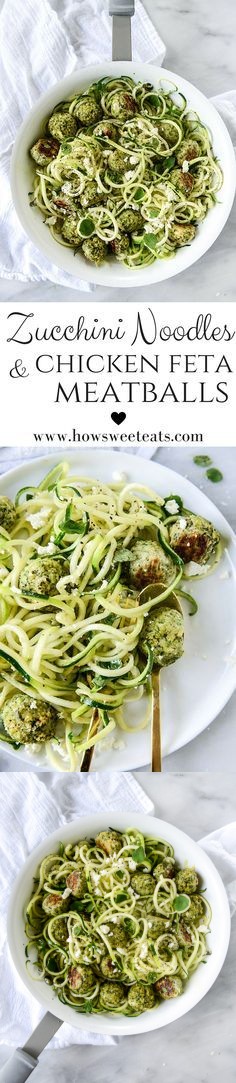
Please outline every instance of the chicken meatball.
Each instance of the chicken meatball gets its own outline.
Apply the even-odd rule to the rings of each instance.
[[[142,653],[146,653],[148,648],[152,650],[154,665],[159,667],[172,664],[178,660],[183,655],[184,649],[184,626],[182,613],[166,606],[161,607],[152,612],[145,618],[139,643],[140,649]]]
[[[89,95],[81,99],[76,105],[74,109],[74,115],[79,119],[80,123],[84,126],[90,125],[96,123],[102,116],[102,110],[100,104],[97,102],[95,96]]]
[[[118,223],[119,227],[122,232],[129,233],[135,232],[140,229],[143,224],[143,218],[141,213],[139,210],[135,210],[130,207],[123,210],[119,216]]]
[[[4,705],[2,711],[2,716],[5,729],[12,739],[21,743],[34,743],[45,742],[55,735],[56,728],[58,721],[58,714],[55,708],[50,704],[41,700],[31,700],[29,696],[20,693],[11,697]]]
[[[155,885],[152,875],[149,873],[134,873],[131,878],[131,884],[132,888],[138,896],[144,897],[153,893]]]
[[[74,247],[82,246],[83,239],[79,232],[79,221],[77,215],[71,215],[64,221],[62,229],[62,235],[65,240]]]
[[[11,500],[7,497],[2,496],[0,499],[0,527],[3,527],[6,531],[10,533],[13,529],[16,523],[17,515],[16,511],[15,506]]]
[[[203,517],[192,514],[184,514],[184,517],[180,515],[170,527],[169,532],[170,545],[178,554],[185,563],[192,561],[196,563],[203,564],[213,555],[217,546],[220,541],[220,535],[210,522]]]
[[[115,980],[119,977],[120,969],[108,954],[103,956],[100,962],[100,970],[102,973],[103,977],[111,981]]]
[[[136,104],[133,96],[126,91],[117,91],[112,97],[110,107],[110,112],[114,118],[127,119],[131,117],[135,114],[136,110]]]
[[[68,112],[58,113],[53,114],[50,118],[48,122],[48,128],[52,136],[56,138],[60,143],[67,139],[69,140],[73,138],[76,134],[78,127],[77,122],[75,118],[72,114]]]
[[[48,597],[55,594],[56,590],[57,584],[61,577],[66,576],[68,572],[68,563],[62,558],[55,559],[52,557],[39,557],[28,562],[20,575],[19,582],[19,587],[23,594],[35,594]]]
[[[125,931],[121,925],[112,923],[109,929],[109,933],[107,935],[111,944],[112,950],[118,948],[123,948],[127,947],[128,941],[128,937]]]
[[[172,558],[167,555],[160,544],[154,540],[141,539],[136,541],[131,550],[131,559],[129,563],[127,572],[129,579],[130,585],[138,590],[152,583],[164,582],[167,587],[175,577],[175,566]]]
[[[179,246],[184,246],[192,242],[195,236],[196,232],[196,227],[191,224],[180,223],[172,222],[169,232],[169,239]]]
[[[85,871],[83,864],[79,865],[77,863],[77,868],[69,873],[66,880],[66,885],[71,891],[73,896],[77,898],[82,898],[87,890],[87,883]]]
[[[118,853],[122,847],[123,843],[122,836],[118,832],[112,831],[101,831],[96,837],[96,844],[107,856],[112,857]]]
[[[99,1000],[100,1006],[108,1011],[118,1008],[124,1001],[125,997],[125,993],[124,986],[120,983],[108,983],[104,982],[100,988]]]
[[[135,982],[130,988],[128,992],[128,1004],[132,1010],[138,1013],[141,1013],[154,1007],[155,1003],[155,996],[153,988],[150,986],[145,985],[140,982]]]
[[[30,150],[30,155],[39,167],[45,167],[57,156],[60,146],[60,142],[56,139],[51,139],[44,136],[35,143]]]
[[[67,902],[62,897],[61,893],[52,892],[52,893],[45,895],[42,905],[42,907],[46,914],[51,915],[55,915],[61,913],[67,909]]]
[[[159,862],[153,871],[153,876],[157,881],[161,875],[169,879],[175,878],[175,862],[173,858],[168,858],[162,862]]]
[[[94,136],[100,138],[104,138],[116,142],[119,137],[119,132],[115,125],[107,120],[101,120],[101,122],[95,127],[93,132]]]
[[[160,936],[166,933],[167,929],[167,924],[165,920],[156,915],[154,915],[149,918],[148,923],[148,932],[147,934],[150,939],[156,939]]]
[[[108,160],[108,166],[111,171],[118,174],[122,174],[126,172],[129,168],[129,160],[126,154],[124,153],[118,148],[117,150],[112,150],[109,155]]]
[[[187,911],[187,921],[189,926],[193,924],[197,925],[201,923],[204,919],[205,914],[205,910],[204,903],[202,899],[199,895],[194,895],[191,897],[191,901],[189,909]]]
[[[192,935],[191,930],[185,922],[182,919],[179,923],[178,928],[175,930],[177,939],[180,946],[186,948],[191,947],[192,943]]]
[[[128,235],[125,233],[121,234],[118,234],[111,243],[110,246],[113,253],[117,259],[121,258],[129,251],[130,241]]]
[[[82,249],[85,256],[88,260],[98,266],[105,261],[107,254],[107,246],[105,242],[96,235],[85,240],[82,245]]]
[[[166,141],[170,148],[176,144],[177,136],[175,125],[169,121],[163,119],[157,123],[158,130],[158,134]]]
[[[74,965],[69,968],[68,974],[68,982],[71,988],[74,993],[82,994],[91,993],[96,983],[96,979],[93,971],[91,967],[87,966],[78,965]]]
[[[93,180],[87,183],[85,188],[80,197],[81,206],[86,209],[86,208],[95,206],[103,203],[104,199],[104,194],[98,190],[96,183]]]
[[[180,978],[169,976],[165,976],[157,981],[155,984],[155,990],[158,996],[162,999],[169,999],[177,997],[182,993],[183,989],[183,984]]]
[[[175,878],[176,882],[177,889],[179,893],[194,894],[197,892],[199,884],[199,878],[196,872],[195,868],[186,868],[178,871]]]
[[[178,164],[182,166],[185,161],[193,161],[201,156],[201,148],[198,142],[190,138],[185,138],[181,143],[176,153],[177,160]]]
[[[184,172],[180,169],[175,168],[172,172],[170,176],[170,181],[179,192],[184,194],[186,197],[191,195],[192,190],[194,183],[194,178],[191,172],[189,171]]]
[[[50,940],[54,941],[54,940],[62,946],[66,946],[68,941],[68,935],[67,918],[59,917],[55,916],[55,920],[53,917],[51,920],[50,925],[48,928],[48,933]],[[65,902],[68,900],[64,900]]]

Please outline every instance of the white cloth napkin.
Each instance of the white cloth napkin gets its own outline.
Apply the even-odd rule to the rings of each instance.
[[[61,825],[91,812],[125,810],[130,818],[132,812],[141,810],[146,814],[155,811],[152,802],[130,773],[120,774],[115,772],[83,778],[47,773],[45,778],[32,774],[1,775],[0,883],[0,923],[1,995],[0,1020],[0,1044],[11,1046],[22,1045],[45,1013],[27,991],[14,969],[7,944],[6,931],[6,920],[9,901],[16,876],[32,849]],[[77,1043],[88,1044],[113,1044],[114,1039],[77,1030],[64,1023],[50,1044],[50,1048],[59,1048]]]
[[[236,89],[213,97],[212,102],[222,117],[229,131],[235,151],[236,153]]]
[[[23,282],[49,281],[76,288],[90,289],[89,285],[58,269],[47,260],[27,238],[19,222],[12,203],[9,178],[11,152],[20,124],[31,108],[45,91],[80,65],[84,66],[111,57],[111,20],[108,14],[108,0],[54,0],[52,7],[47,0],[24,0],[23,4],[15,0],[5,0],[0,19],[0,38],[1,44],[0,67],[0,84],[3,101],[1,128],[0,176],[1,180],[1,197],[0,220],[1,242],[0,276],[6,279],[17,279]],[[165,47],[141,3],[137,0],[135,16],[133,20],[133,55],[135,60],[151,61],[162,64],[165,53]]]

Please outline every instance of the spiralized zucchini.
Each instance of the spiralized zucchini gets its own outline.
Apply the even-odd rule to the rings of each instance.
[[[99,833],[95,839],[81,839],[66,845],[60,844],[58,851],[45,857],[36,873],[36,885],[26,909],[27,965],[34,979],[44,978],[53,988],[60,1001],[78,1012],[108,1013],[134,1016],[158,1005],[164,999],[181,995],[187,982],[200,963],[205,962],[208,954],[207,938],[211,917],[211,909],[194,868],[181,868],[175,859],[173,847],[166,840],[143,836],[140,831],[132,828],[122,833],[110,829]]]
[[[131,702],[146,697],[142,720],[134,725],[136,731],[147,726],[150,719],[151,672],[153,663],[152,649],[141,652],[143,624],[146,616],[175,590],[182,589],[185,567],[181,558],[170,547],[169,532],[178,517],[168,513],[169,504],[145,484],[115,482],[107,484],[86,477],[70,476],[68,464],[62,462],[49,473],[37,487],[27,486],[20,490],[13,507],[14,525],[10,533],[0,526],[0,712],[4,713],[16,695],[25,696],[28,713],[38,724],[44,710],[42,724],[47,723],[47,710],[56,712],[57,723],[52,736],[38,739],[33,727],[27,738],[16,714],[16,730],[8,732],[1,724],[0,739],[18,747],[22,743],[30,746],[31,754],[46,752],[48,762],[57,769],[76,770],[85,750],[115,736],[116,727],[124,732],[134,731],[129,710]],[[139,590],[132,586],[129,571],[134,544],[141,539],[141,564],[144,537],[158,540],[159,554],[170,572],[159,597],[140,603]],[[95,707],[99,712],[99,729],[94,736],[89,729]],[[214,566],[219,554],[215,553],[206,568],[205,575]],[[195,611],[197,607],[188,593],[185,597]],[[46,578],[42,594],[42,571]]]
[[[188,108],[187,100],[174,84],[161,80],[156,90],[150,83],[135,83],[131,77],[125,76],[114,79],[105,78],[89,86],[87,90],[59,103],[31,151],[35,167],[34,185],[29,199],[39,208],[54,238],[61,244],[81,250],[85,258],[98,265],[113,256],[131,269],[150,265],[157,259],[172,259],[181,246],[192,242],[198,227],[215,203],[223,179],[221,167],[215,157],[211,134],[198,116]]]

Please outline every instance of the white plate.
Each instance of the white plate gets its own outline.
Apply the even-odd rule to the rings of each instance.
[[[134,287],[167,279],[189,267],[207,251],[220,233],[229,215],[235,194],[236,170],[234,150],[227,130],[221,118],[213,106],[198,89],[178,75],[166,69],[130,62],[104,62],[72,73],[49,90],[30,111],[19,131],[12,155],[11,176],[12,194],[18,216],[26,232],[50,262],[82,280],[114,287]],[[224,175],[223,185],[218,195],[218,201],[198,227],[196,236],[191,244],[180,249],[172,259],[160,260],[145,268],[130,269],[115,261],[109,261],[100,268],[88,263],[79,253],[75,256],[74,251],[62,246],[54,240],[44,223],[42,213],[30,206],[28,193],[32,189],[33,165],[29,155],[30,148],[38,138],[45,120],[61,100],[88,87],[90,83],[104,76],[128,75],[136,81],[150,81],[156,89],[161,78],[174,82],[187,99],[188,106],[196,112],[202,121],[211,131],[215,156],[219,159]]]
[[[50,987],[42,980],[34,981],[26,968],[25,949],[27,941],[24,928],[24,911],[33,890],[33,879],[40,863],[46,855],[56,850],[60,841],[66,844],[85,837],[93,837],[101,830],[108,829],[108,813],[81,818],[62,826],[35,849],[27,860],[16,880],[10,904],[8,918],[8,939],[10,951],[17,971],[29,991],[44,1008],[76,1028],[97,1033],[125,1035],[149,1031],[164,1026],[182,1016],[197,1004],[208,991],[216,979],[223,964],[228,947],[230,932],[230,921],[229,906],[224,886],[218,872],[208,856],[190,837],[171,824],[162,820],[139,814],[109,813],[109,826],[116,829],[125,830],[131,826],[141,830],[143,834],[163,838],[173,845],[176,858],[182,866],[186,861],[190,866],[195,866],[206,889],[206,896],[212,908],[211,932],[208,939],[210,954],[205,965],[200,965],[188,982],[182,995],[178,998],[162,1002],[158,1007],[135,1018],[122,1017],[105,1014],[101,1016],[91,1014],[89,1017],[75,1013],[69,1006],[61,1004]]]
[[[179,661],[164,671],[161,678],[163,754],[167,755],[189,742],[209,725],[226,704],[236,687],[236,537],[220,512],[210,500],[184,477],[167,468],[141,458],[114,452],[88,450],[81,452],[67,450],[63,459],[68,459],[72,470],[107,482],[112,481],[113,470],[124,472],[129,480],[147,484],[162,496],[179,492],[188,508],[212,521],[226,541],[226,547],[221,560],[215,571],[204,580],[184,584],[184,589],[192,591],[199,604],[197,616],[190,616],[185,606],[185,654]],[[125,747],[118,749],[101,749],[94,754],[93,770],[130,770],[146,765],[150,760],[150,730],[125,734]],[[63,458],[59,453],[28,462],[0,478],[0,493],[14,497],[21,486],[28,484],[38,485],[45,473]],[[29,751],[23,754],[28,766],[43,768],[45,764],[44,754],[39,751],[34,754]],[[134,705],[136,717],[142,718],[143,703]],[[23,758],[21,753],[3,745],[16,758]],[[117,738],[123,740],[123,734],[118,731]]]

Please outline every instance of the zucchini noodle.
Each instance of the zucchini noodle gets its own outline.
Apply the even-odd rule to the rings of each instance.
[[[186,569],[183,560],[171,546],[170,532],[178,526],[178,514],[169,515],[165,505],[173,507],[173,498],[164,500],[146,485],[114,483],[107,484],[86,477],[70,476],[68,463],[59,463],[37,487],[26,486],[16,495],[15,506],[5,497],[0,497],[0,699],[0,738],[17,749],[25,744],[32,755],[46,752],[47,759],[56,769],[77,770],[86,749],[114,739],[117,727],[122,733],[145,728],[151,719],[151,675],[154,659],[152,646],[144,640],[145,621],[155,607],[155,614],[167,603],[171,592],[181,590]],[[214,527],[186,511],[198,529],[197,536],[210,538],[214,537],[213,552],[205,573],[215,566],[217,555]],[[140,599],[140,590],[148,579],[150,559],[152,579],[161,581],[158,598]],[[143,716],[140,723],[129,722],[129,704],[143,698],[145,693]],[[92,714],[95,707],[99,712],[99,730],[91,733]]]
[[[208,954],[207,938],[211,917],[211,909],[205,895],[201,893],[200,880],[194,868],[185,867],[181,869],[175,859],[173,847],[165,840],[145,836],[132,827],[123,833],[112,830],[102,831],[93,839],[83,839],[66,845],[60,844],[59,851],[44,858],[37,872],[33,893],[26,908],[27,964],[33,978],[43,979],[52,986],[60,1001],[78,1012],[108,1013],[134,1016],[159,1005],[162,1000],[181,995],[187,982],[200,963],[205,962]]]
[[[151,264],[157,259],[172,259],[181,247],[192,242],[199,226],[215,203],[223,180],[221,167],[214,155],[211,134],[194,112],[188,109],[187,100],[174,84],[162,80],[156,89],[149,83],[135,83],[132,78],[125,76],[114,79],[104,78],[91,85],[83,92],[58,104],[31,151],[35,169],[31,201],[44,216],[44,220],[54,238],[61,244],[81,251],[85,258],[98,265],[113,256],[131,269]]]

